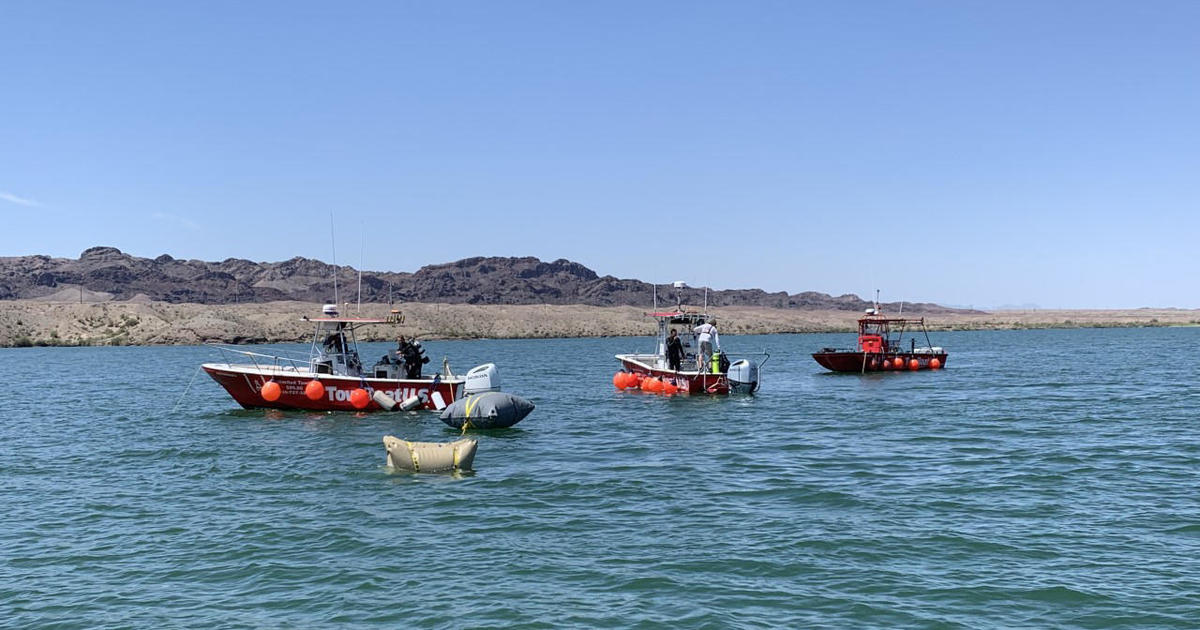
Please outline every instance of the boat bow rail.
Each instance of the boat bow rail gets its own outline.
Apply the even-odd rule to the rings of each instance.
[[[231,368],[237,365],[252,365],[255,369],[267,372],[313,372],[311,358],[307,353],[279,350],[280,354],[269,354],[239,349],[219,344],[205,344],[219,351],[222,357],[225,367]],[[242,358],[241,363],[235,364],[231,359],[231,355]]]

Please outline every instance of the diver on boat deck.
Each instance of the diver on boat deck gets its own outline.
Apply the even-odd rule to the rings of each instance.
[[[417,379],[421,378],[421,366],[429,361],[428,357],[424,356],[424,352],[419,341],[414,341],[405,348],[403,357],[406,368],[406,378],[411,379]]]
[[[666,350],[669,368],[674,371],[679,371],[684,352],[680,338],[678,337],[676,329],[672,328],[666,342]]]
[[[707,322],[702,319],[694,331],[698,336],[699,349],[697,353],[698,366],[699,372],[704,372],[708,370],[709,364],[714,347],[719,348],[720,347],[718,334],[715,325],[716,318],[712,318]]]
[[[400,335],[397,340],[397,347],[395,350],[389,351],[388,356],[392,362],[398,365],[402,365],[405,352],[408,345],[408,342],[404,336]]]
[[[328,335],[323,342],[323,346],[327,353],[338,354],[346,354],[347,350],[344,336],[342,332],[344,323],[339,322],[336,330]]]
[[[379,363],[386,364],[394,364],[398,365],[402,364],[401,353],[400,349],[404,344],[404,337],[400,336],[398,339],[398,348],[386,352],[381,359]]]

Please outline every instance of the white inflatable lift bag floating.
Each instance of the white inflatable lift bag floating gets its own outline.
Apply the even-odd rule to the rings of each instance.
[[[473,439],[463,439],[446,443],[412,442],[400,439],[393,436],[384,436],[383,441],[387,454],[387,465],[395,469],[417,472],[449,472],[463,470],[471,470],[477,447],[477,441]]]

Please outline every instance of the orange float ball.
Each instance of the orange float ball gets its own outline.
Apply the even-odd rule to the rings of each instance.
[[[621,390],[625,389],[626,385],[626,373],[622,371],[619,371],[614,374],[612,381],[616,389]]]
[[[364,409],[370,402],[370,396],[366,390],[362,388],[355,388],[350,395],[350,401],[352,406],[357,409]]]
[[[272,380],[263,384],[261,388],[260,393],[263,399],[268,402],[275,402],[281,397],[281,386],[276,382]]]
[[[931,358],[929,365],[930,369],[940,369],[941,363],[938,358]]]
[[[664,380],[662,383],[662,392],[667,395],[673,395],[679,392],[679,388],[672,382]]]
[[[903,369],[904,365],[904,360],[900,357],[896,357],[894,360],[893,367],[896,369]]]
[[[642,378],[640,381],[639,386],[642,391],[652,391],[652,378]]]
[[[871,359],[870,364],[869,364],[871,369],[874,370],[879,368],[879,361],[876,359]]]
[[[908,365],[909,369],[915,371],[919,369],[920,365],[918,360],[914,358],[910,360]]]
[[[325,396],[325,388],[319,380],[313,379],[306,384],[304,391],[306,397],[312,401],[317,401]]]

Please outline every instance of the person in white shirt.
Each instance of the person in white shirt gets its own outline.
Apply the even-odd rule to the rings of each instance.
[[[702,319],[700,324],[694,328],[694,332],[698,335],[697,340],[699,345],[699,349],[697,353],[698,367],[699,371],[704,372],[709,370],[709,365],[714,347],[720,349],[718,333],[715,325],[715,317],[706,322]]]

